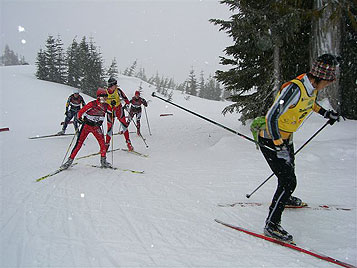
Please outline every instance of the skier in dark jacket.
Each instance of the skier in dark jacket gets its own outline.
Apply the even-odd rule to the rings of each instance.
[[[140,97],[140,92],[138,91],[136,91],[134,96],[130,101],[131,104],[129,114],[130,118],[129,119],[129,125],[132,119],[133,121],[134,119],[134,114],[136,117],[136,123],[137,131],[137,135],[141,135],[140,130],[140,123],[142,112],[141,104],[142,106],[143,104],[146,108],[148,106],[147,102],[144,98]]]
[[[270,167],[278,179],[278,185],[270,206],[269,211],[264,230],[265,235],[289,242],[293,241],[293,236],[283,229],[280,224],[282,213],[286,205],[299,206],[304,205],[301,199],[292,196],[297,184],[296,182],[294,148],[292,139],[293,135],[312,111],[316,112],[328,119],[331,125],[339,120],[339,114],[331,110],[326,110],[316,103],[317,93],[332,83],[336,80],[335,70],[338,63],[335,56],[328,54],[324,54],[315,61],[309,73],[300,75],[295,79],[284,84],[279,91],[273,104],[266,115],[266,127],[260,131],[258,139],[260,144],[273,148],[273,151],[261,146],[260,149]]]
[[[66,129],[71,119],[74,118],[73,123],[75,130],[76,133],[78,133],[78,125],[77,114],[81,107],[82,106],[83,108],[86,104],[83,98],[79,93],[79,89],[75,89],[73,94],[70,95],[67,100],[66,105],[65,115],[66,115],[63,126],[61,131],[56,134],[61,135],[65,134]]]
[[[89,133],[93,134],[97,140],[100,146],[101,162],[101,167],[106,168],[112,167],[111,164],[106,161],[106,150],[104,135],[101,127],[107,113],[111,114],[112,108],[106,101],[108,95],[106,90],[100,87],[97,91],[97,99],[90,102],[81,109],[78,113],[78,121],[83,123],[79,133],[77,141],[72,151],[70,156],[66,162],[60,168],[66,169],[71,166],[75,157],[82,146],[85,140]]]

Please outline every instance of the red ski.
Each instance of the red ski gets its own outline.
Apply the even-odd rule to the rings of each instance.
[[[309,205],[304,203],[304,205],[298,206],[285,206],[285,208],[290,209],[297,209],[299,208],[317,210],[337,210],[350,211],[353,209],[351,208],[345,207],[337,205],[328,205],[324,204],[318,205]],[[236,202],[232,203],[219,203],[218,206],[221,207],[254,207],[269,206],[268,203],[254,202]]]
[[[246,229],[241,227],[232,225],[221,221],[216,219],[215,220],[216,222],[221,224],[225,226],[239,231],[265,240],[286,247],[315,257],[344,267],[351,268],[356,268],[356,266],[343,262],[331,257],[323,255],[324,254],[317,253],[310,250],[307,250],[297,246],[294,244],[292,244],[275,239]]]
[[[11,130],[10,129],[6,127],[7,128],[0,128],[0,132],[7,131]]]

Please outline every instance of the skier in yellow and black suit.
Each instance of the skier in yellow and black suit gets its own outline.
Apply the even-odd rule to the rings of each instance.
[[[316,103],[317,92],[321,90],[336,80],[335,70],[338,63],[335,56],[328,54],[324,54],[315,61],[309,73],[301,75],[282,86],[272,106],[269,110],[266,116],[266,128],[260,131],[258,140],[262,144],[275,149],[275,151],[260,146],[261,151],[270,167],[278,179],[278,185],[269,208],[269,212],[264,230],[265,235],[289,242],[294,238],[280,226],[281,216],[286,204],[297,205],[301,205],[302,201],[298,198],[291,196],[296,187],[295,165],[294,150],[292,138],[292,134],[299,128],[310,112],[315,111],[328,119],[331,125],[339,120],[339,114],[331,110],[327,111]]]
[[[107,92],[108,94],[107,103],[111,105],[113,112],[114,118],[111,113],[107,115],[107,127],[106,144],[106,148],[108,149],[113,132],[114,120],[116,116],[122,125],[122,131],[124,135],[129,152],[134,150],[129,137],[128,125],[129,125],[125,118],[124,108],[127,107],[130,103],[128,99],[124,93],[117,85],[117,80],[111,76],[108,81],[108,85]],[[123,107],[121,101],[125,102]]]

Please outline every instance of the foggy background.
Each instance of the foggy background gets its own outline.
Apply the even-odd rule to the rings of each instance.
[[[105,61],[104,66],[109,67],[112,60],[116,58],[119,72],[130,66],[134,61],[138,60],[138,68],[144,68],[148,78],[157,73],[181,82],[187,78],[191,69],[195,70],[196,76],[203,70],[205,78],[219,69],[225,69],[219,63],[219,57],[224,55],[223,50],[233,42],[224,32],[218,32],[219,27],[212,24],[207,20],[213,18],[228,19],[231,14],[226,5],[219,4],[216,0],[122,0],[113,1],[49,0],[30,1],[22,0],[1,0],[1,31],[0,46],[2,54],[6,45],[20,56],[24,56],[26,61],[31,64],[35,63],[37,54],[40,48],[45,49],[45,44],[49,35],[60,36],[66,50],[75,37],[78,42],[86,35],[88,41],[91,36],[100,50]]]

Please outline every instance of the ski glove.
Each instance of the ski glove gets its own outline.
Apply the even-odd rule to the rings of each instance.
[[[333,110],[329,110],[325,112],[324,117],[325,118],[329,119],[328,122],[331,126],[332,125],[337,121],[339,122],[340,118],[340,115],[336,112],[333,111]]]
[[[279,146],[275,146],[276,154],[277,158],[283,159],[288,163],[290,163],[290,154],[286,145],[283,144]]]

